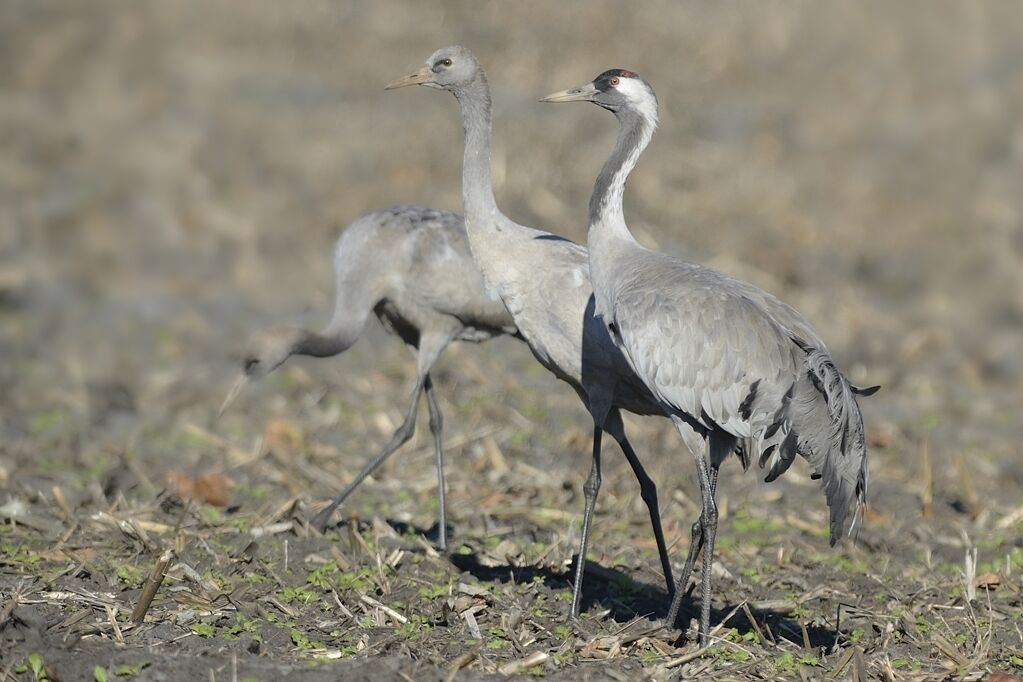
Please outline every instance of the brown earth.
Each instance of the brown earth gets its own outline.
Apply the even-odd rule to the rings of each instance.
[[[978,679],[992,670],[1023,675],[1023,457],[1023,191],[1023,7],[1013,3],[784,4],[464,2],[175,2],[11,0],[0,5],[0,664],[0,680],[199,679],[471,679],[516,674],[562,679],[781,678]],[[342,226],[365,211],[405,202],[459,210],[461,137],[451,96],[429,91],[383,92],[382,86],[452,41],[468,44],[487,66],[495,92],[495,177],[500,205],[514,218],[583,241],[585,199],[613,136],[613,121],[594,107],[546,107],[535,99],[616,66],[638,70],[659,92],[662,125],[627,190],[628,219],[644,243],[725,269],[778,293],[811,319],[855,382],[885,387],[862,403],[872,446],[870,510],[856,542],[827,547],[824,500],[801,466],[771,486],[729,464],[723,474],[714,602],[715,646],[698,652],[689,631],[659,629],[668,603],[644,509],[628,465],[609,448],[580,623],[564,623],[589,454],[587,419],[576,399],[512,339],[449,349],[436,376],[445,412],[452,553],[441,557],[432,548],[437,506],[430,435],[421,433],[345,504],[336,527],[322,537],[305,522],[387,437],[401,416],[414,371],[405,350],[374,323],[356,347],[335,361],[293,361],[251,390],[219,421],[215,412],[235,373],[244,335],[267,322],[322,323],[331,305],[330,247]],[[689,456],[661,420],[629,419],[633,440],[660,487],[662,515],[679,564],[697,511]],[[167,548],[176,552],[143,624],[131,623],[146,577]],[[699,603],[685,600],[687,624]]]

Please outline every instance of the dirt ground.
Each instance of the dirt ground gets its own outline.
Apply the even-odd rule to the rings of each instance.
[[[0,4],[0,657],[0,680],[439,680],[534,676],[556,679],[979,679],[995,670],[1023,677],[1023,352],[1023,6],[1016,3],[415,2],[8,0]],[[383,84],[416,68],[434,49],[457,41],[472,47],[486,66],[495,92],[495,193],[512,218],[584,241],[587,193],[613,138],[614,122],[596,107],[549,107],[535,100],[615,66],[637,70],[658,90],[662,124],[626,191],[628,219],[643,242],[749,279],[785,298],[812,321],[855,383],[884,385],[863,407],[871,446],[869,508],[857,541],[828,548],[824,498],[801,464],[773,485],[729,462],[720,485],[721,522],[714,571],[714,646],[700,651],[693,640],[696,599],[684,600],[683,629],[661,628],[669,602],[638,487],[616,447],[608,446],[580,621],[565,623],[589,452],[589,420],[572,392],[543,371],[521,343],[508,339],[449,348],[435,375],[446,420],[450,553],[435,551],[437,504],[431,440],[425,427],[345,504],[324,536],[307,522],[386,440],[400,420],[415,373],[407,350],[373,321],[356,347],[332,361],[294,360],[251,388],[218,420],[217,408],[237,372],[245,335],[270,323],[324,324],[332,301],[330,248],[343,226],[365,211],[405,203],[460,210],[461,131],[451,96],[422,89],[384,93]],[[689,457],[663,420],[629,418],[631,438],[659,486],[661,511],[677,567],[683,559],[698,494]],[[167,571],[143,620],[133,620],[146,580],[163,556]]]

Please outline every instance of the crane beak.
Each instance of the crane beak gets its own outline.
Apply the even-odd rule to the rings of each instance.
[[[546,96],[539,100],[541,102],[556,103],[580,101],[593,101],[600,92],[591,82],[581,86],[574,88],[553,93]]]
[[[247,385],[250,377],[246,374],[241,374],[231,387],[218,411],[218,418],[220,418]]]
[[[416,85],[429,85],[434,84],[434,75],[432,70],[429,65],[425,65],[417,71],[413,73],[398,79],[388,84],[385,88],[387,90]]]

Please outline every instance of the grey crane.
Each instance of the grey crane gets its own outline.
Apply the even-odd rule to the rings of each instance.
[[[850,534],[864,505],[868,480],[867,457],[862,417],[855,394],[871,394],[878,388],[860,389],[850,384],[812,328],[795,310],[763,290],[722,273],[642,247],[631,234],[623,217],[623,195],[626,180],[657,126],[657,99],[651,87],[634,72],[618,69],[604,72],[588,84],[544,97],[549,102],[590,101],[614,113],[620,123],[616,146],[597,177],[589,206],[589,262],[597,313],[637,374],[671,418],[695,460],[703,507],[680,583],[669,610],[668,623],[673,624],[693,560],[703,546],[700,644],[708,644],[712,564],[717,522],[715,497],[718,469],[731,452],[736,451],[745,469],[756,454],[761,467],[768,466],[768,483],[787,471],[797,454],[807,459],[816,479],[821,479],[830,512],[830,539],[832,546],[842,534],[850,505],[855,499],[857,507]]]
[[[491,98],[485,72],[473,54],[463,46],[452,46],[436,51],[418,71],[391,83],[388,88],[422,85],[449,90],[460,104],[465,138],[463,165],[463,201],[469,242],[486,284],[507,306],[523,338],[541,364],[575,390],[593,418],[593,465],[584,487],[584,515],[569,618],[578,616],[586,552],[594,507],[601,482],[601,433],[605,431],[619,443],[641,486],[642,497],[648,509],[669,594],[674,591],[671,566],[661,529],[656,489],[626,436],[620,412],[621,408],[637,414],[665,416],[658,402],[633,373],[601,322],[593,315],[593,292],[589,279],[587,249],[551,233],[519,225],[506,217],[497,207],[491,183]]]
[[[364,479],[413,436],[420,397],[425,391],[436,455],[439,504],[439,548],[447,547],[442,416],[430,372],[443,350],[454,340],[481,342],[503,334],[519,335],[503,303],[485,293],[481,273],[473,260],[461,216],[446,211],[410,206],[399,206],[365,214],[351,223],[339,237],[333,259],[336,279],[334,316],[322,333],[294,327],[273,327],[256,332],[247,344],[242,374],[225,399],[221,412],[234,400],[249,379],[261,377],[276,369],[292,355],[328,357],[343,353],[357,341],[371,313],[376,315],[385,328],[403,340],[416,353],[417,379],[404,420],[388,443],[312,521],[323,531],[334,511]]]

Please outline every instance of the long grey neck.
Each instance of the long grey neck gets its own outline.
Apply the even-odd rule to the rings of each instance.
[[[483,227],[494,224],[492,218],[498,214],[491,181],[491,100],[488,83],[482,68],[472,83],[454,92],[459,103],[463,121],[464,141],[463,174],[463,203],[468,231],[476,231]]]
[[[356,339],[341,331],[329,327],[323,332],[314,332],[310,330],[300,329],[295,329],[295,339],[291,347],[293,355],[303,355],[315,357],[331,357],[342,353],[352,346]]]
[[[637,112],[624,111],[616,114],[619,120],[619,130],[614,150],[604,165],[595,183],[589,206],[589,240],[600,239],[610,236],[635,241],[624,220],[623,207],[623,197],[626,181],[652,136],[656,124]]]

